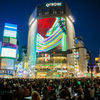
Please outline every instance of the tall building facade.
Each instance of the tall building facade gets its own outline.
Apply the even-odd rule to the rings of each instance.
[[[75,62],[76,73],[87,73],[88,60],[84,59],[85,55],[87,54],[87,50],[84,48],[79,48],[81,49],[76,49],[76,53],[78,56],[78,57]],[[76,48],[79,47],[84,47],[83,38],[80,36],[76,38],[76,43],[75,44]]]
[[[67,5],[66,3],[59,2],[55,2],[53,3],[45,3],[37,6],[31,15],[29,19],[29,26],[28,39],[28,43],[27,58],[31,66],[31,67],[35,69],[34,72],[36,77],[48,77],[46,78],[55,77],[66,77],[70,75],[74,75],[72,74],[75,73],[74,62],[74,52],[71,54],[67,54],[65,53],[68,49],[75,48],[74,37],[75,39],[75,32],[73,23],[74,21],[72,17],[71,11]]]
[[[14,74],[14,70],[16,58],[17,44],[17,25],[8,23],[5,23],[4,29],[3,40],[2,44],[1,57],[1,61],[0,74],[3,75],[13,75]]]

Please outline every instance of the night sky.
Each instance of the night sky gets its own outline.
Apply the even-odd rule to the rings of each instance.
[[[94,63],[94,58],[99,56],[100,44],[100,0],[52,0],[53,1],[59,1],[66,2],[70,9],[71,9],[73,17],[74,17],[75,21],[74,23],[76,36],[81,36],[83,37],[83,41],[85,46],[86,47],[91,51],[92,59],[92,63]],[[18,25],[18,29],[17,38],[19,42],[20,48],[22,44],[23,45],[27,45],[28,33],[28,21],[29,17],[33,11],[36,6],[41,3],[50,2],[51,0],[0,0],[0,41],[2,41],[3,37],[3,30],[5,21],[7,23],[17,24]]]

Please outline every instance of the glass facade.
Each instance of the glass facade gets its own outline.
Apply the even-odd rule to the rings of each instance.
[[[28,41],[28,55],[30,63],[30,65],[35,65],[36,63],[36,40],[37,36],[36,38],[37,34],[37,20],[35,20],[33,24],[31,26],[29,30]]]

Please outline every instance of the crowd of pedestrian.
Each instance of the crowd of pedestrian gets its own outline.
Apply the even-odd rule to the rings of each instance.
[[[77,78],[71,79],[20,79],[16,78],[18,79],[0,79],[0,100],[100,100],[100,80],[98,79],[90,80],[92,79],[85,78],[75,79]]]

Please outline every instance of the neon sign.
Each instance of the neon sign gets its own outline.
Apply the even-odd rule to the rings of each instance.
[[[62,6],[62,3],[48,3],[47,2],[46,7],[55,6]]]

